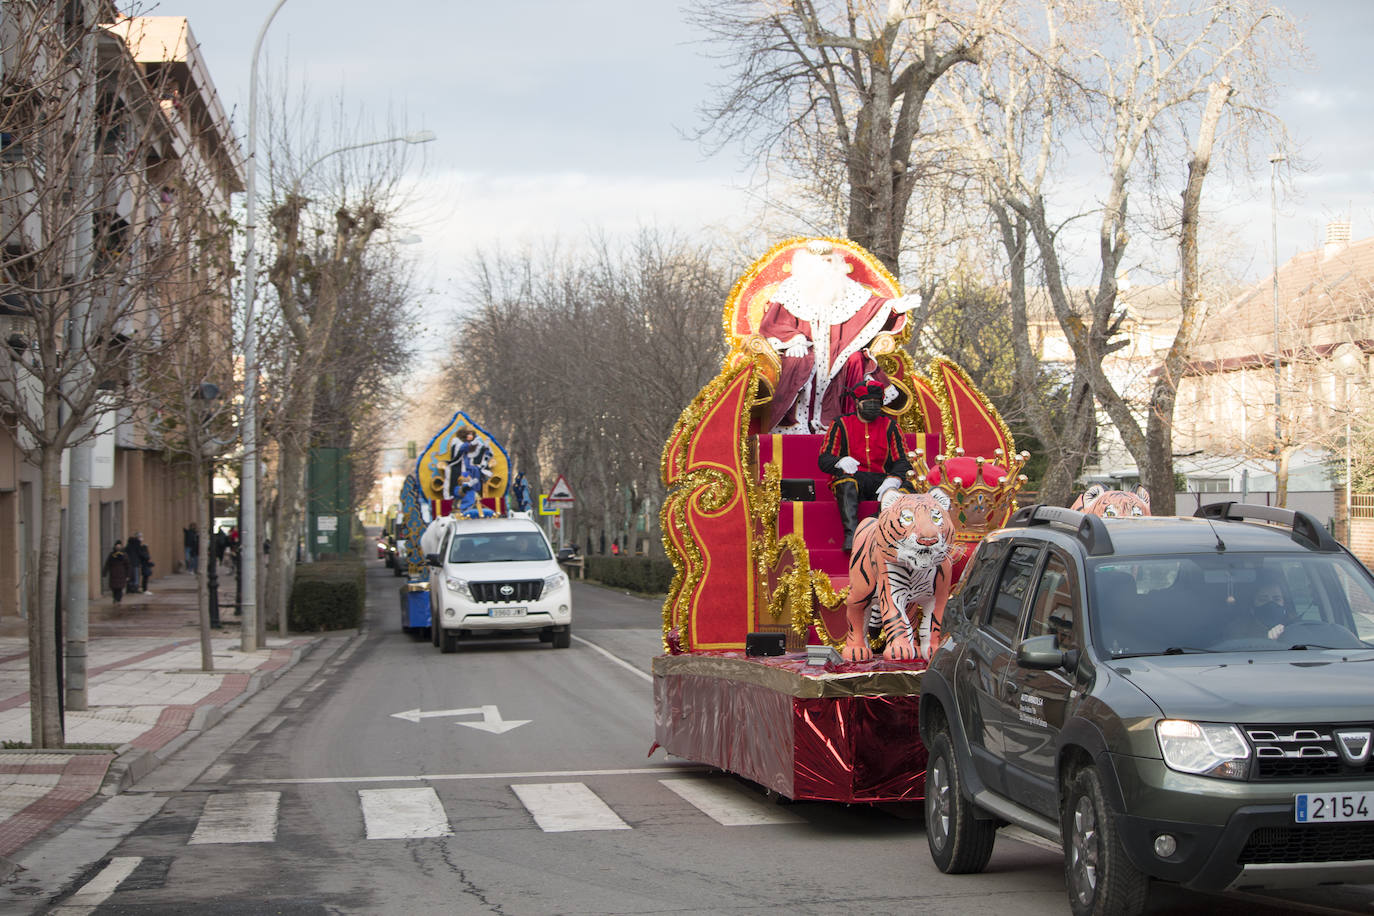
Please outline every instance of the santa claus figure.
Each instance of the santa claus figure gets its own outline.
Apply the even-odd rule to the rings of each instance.
[[[848,264],[830,242],[817,240],[792,254],[791,275],[780,283],[759,325],[759,332],[777,352],[781,365],[779,380],[770,403],[767,430],[774,432],[824,433],[832,421],[853,407],[848,392],[868,380],[887,388],[887,379],[866,349],[880,331],[897,329],[901,316],[919,304],[914,297],[882,298],[848,276]]]

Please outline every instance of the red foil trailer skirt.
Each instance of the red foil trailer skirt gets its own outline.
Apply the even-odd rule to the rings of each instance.
[[[733,651],[656,657],[653,661],[655,705],[655,741],[672,755],[735,773],[791,799],[851,802],[909,802],[923,799],[926,753],[918,735],[918,702],[924,662],[878,662],[810,668],[801,654],[761,659]]]

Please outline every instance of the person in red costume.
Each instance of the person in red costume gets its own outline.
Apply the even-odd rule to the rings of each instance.
[[[825,445],[818,458],[818,467],[833,478],[830,486],[836,498],[844,531],[843,550],[851,550],[858,519],[858,506],[861,499],[876,499],[890,489],[913,492],[907,477],[913,468],[906,457],[897,423],[891,417],[883,414],[883,386],[866,383],[852,390],[851,395],[857,403],[857,413],[843,415],[833,422],[826,434]]]
[[[760,322],[759,332],[777,352],[781,364],[779,380],[769,406],[767,432],[821,433],[849,407],[847,392],[871,377],[886,387],[887,380],[866,348],[880,331],[896,329],[903,315],[919,304],[915,297],[881,298],[847,276],[848,267],[843,256],[829,241],[817,240],[792,254],[791,275],[780,283]]]

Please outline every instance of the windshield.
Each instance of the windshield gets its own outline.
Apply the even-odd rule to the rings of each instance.
[[[447,562],[460,564],[471,563],[514,562],[549,560],[551,556],[547,543],[541,534],[534,532],[505,532],[488,534],[458,534],[453,538],[448,551]]]
[[[1177,653],[1374,647],[1374,587],[1367,572],[1344,554],[1220,554],[1203,556],[1195,555],[1103,560],[1093,567],[1091,620],[1097,650],[1112,657]]]

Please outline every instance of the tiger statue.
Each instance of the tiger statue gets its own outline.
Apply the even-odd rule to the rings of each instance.
[[[951,583],[950,551],[956,534],[947,493],[936,487],[927,493],[913,494],[890,491],[884,496],[879,516],[863,520],[857,527],[850,562],[849,590],[846,602],[848,629],[842,656],[849,662],[867,661],[873,655],[869,642],[870,631],[884,636],[883,658],[894,660],[928,658],[936,642]]]
[[[1070,508],[1074,510],[1107,518],[1123,518],[1151,516],[1149,491],[1142,485],[1137,485],[1133,491],[1111,490],[1100,484],[1094,484],[1076,499]]]

